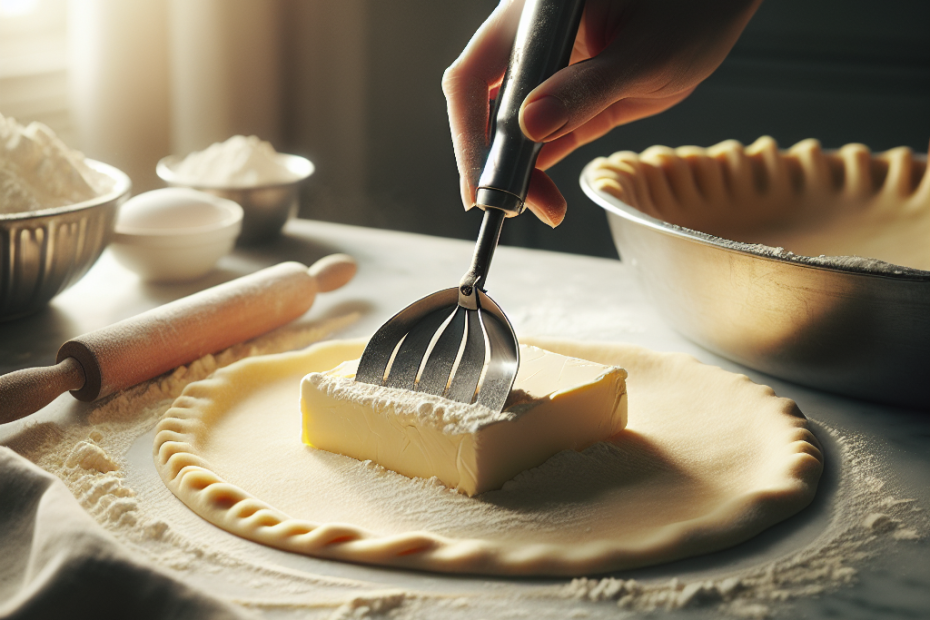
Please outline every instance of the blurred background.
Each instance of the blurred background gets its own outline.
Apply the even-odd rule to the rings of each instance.
[[[165,154],[185,154],[236,134],[257,135],[281,150],[306,156],[318,166],[302,199],[301,217],[461,238],[474,239],[480,216],[462,211],[441,83],[442,74],[496,4],[489,0],[87,0],[0,0],[0,112],[23,122],[38,120],[50,125],[67,144],[129,173],[138,192],[162,186],[154,174],[155,162]],[[748,143],[769,134],[785,147],[812,136],[831,148],[858,141],[877,151],[903,145],[925,153],[930,137],[930,3],[925,0],[766,0],[725,62],[689,99],[667,113],[623,127],[565,159],[550,172],[569,201],[569,215],[556,231],[525,215],[505,226],[503,243],[602,256],[617,256],[602,211],[588,202],[577,185],[581,169],[590,159],[619,150],[640,151],[654,144],[708,146],[729,138]]]

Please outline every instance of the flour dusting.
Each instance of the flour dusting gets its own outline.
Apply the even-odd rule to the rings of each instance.
[[[558,596],[579,600],[614,601],[619,608],[640,612],[700,607],[710,607],[731,617],[756,619],[767,618],[775,614],[777,604],[801,597],[816,596],[855,582],[859,566],[874,553],[875,542],[921,539],[928,528],[927,517],[915,505],[915,500],[898,498],[886,489],[886,484],[875,472],[882,470],[862,438],[841,436],[836,430],[820,425],[820,430],[830,434],[843,453],[832,455],[834,462],[839,461],[845,473],[837,494],[835,515],[827,528],[815,541],[794,554],[757,567],[709,580],[689,581],[673,578],[667,581],[647,584],[635,580],[579,578],[556,590]]]
[[[879,259],[854,255],[848,256],[831,256],[827,255],[809,256],[797,254],[782,247],[773,247],[758,243],[745,243],[722,238],[706,233],[671,224],[663,223],[668,228],[686,233],[721,245],[727,248],[750,253],[759,256],[777,259],[804,265],[832,268],[860,273],[902,276],[914,276],[925,278],[928,272],[920,268],[898,265]]]
[[[406,597],[405,592],[391,592],[373,595],[359,596],[342,605],[330,616],[330,620],[343,620],[367,618],[382,616],[398,608],[404,601]]]
[[[435,429],[450,435],[473,433],[492,423],[514,419],[517,415],[506,411],[497,412],[478,404],[461,403],[423,392],[416,392],[358,382],[353,378],[334,376],[327,373],[311,373],[304,379],[320,392],[333,399],[355,403],[372,409],[376,414],[399,420],[403,424],[416,425]]]

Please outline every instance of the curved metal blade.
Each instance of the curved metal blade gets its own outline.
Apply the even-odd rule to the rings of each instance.
[[[478,291],[479,309],[483,326],[487,335],[490,351],[486,372],[478,393],[477,403],[495,411],[502,410],[514,383],[519,365],[519,346],[517,338],[509,321],[497,304],[482,292]]]
[[[459,289],[453,288],[441,291],[412,304],[397,314],[376,332],[366,347],[359,364],[356,380],[363,382],[410,390],[417,390],[465,403],[473,403],[477,390],[477,403],[496,411],[502,410],[514,383],[519,365],[519,345],[511,324],[499,306],[480,289],[476,290],[477,310],[470,310],[458,305]],[[422,364],[423,371],[420,381],[415,380]],[[386,378],[385,373],[390,363],[390,372]],[[430,345],[435,338],[435,344],[430,352]]]
[[[430,354],[417,385],[417,391],[423,392],[440,396],[444,395],[461,346],[466,327],[466,310],[459,306],[454,312],[452,319],[436,342]]]
[[[416,391],[416,378],[421,365],[426,358],[430,344],[445,321],[450,318],[451,313],[457,312],[458,308],[441,307],[418,321],[412,326],[396,355],[384,384],[389,387]]]
[[[360,360],[356,377],[357,381],[378,385],[383,385],[385,372],[398,343],[404,338],[413,326],[425,316],[447,305],[450,311],[457,306],[458,288],[451,288],[437,292],[414,303],[398,313],[383,325],[370,339]]]
[[[466,310],[465,346],[458,366],[449,386],[446,398],[459,402],[472,403],[485,363],[485,344],[484,333],[480,323],[479,311],[475,310]]]

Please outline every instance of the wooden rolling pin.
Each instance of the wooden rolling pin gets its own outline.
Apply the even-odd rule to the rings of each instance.
[[[0,377],[0,424],[16,420],[37,411],[68,390],[80,401],[93,401],[157,376],[210,353],[214,353],[272,330],[299,317],[311,307],[317,293],[331,291],[346,284],[356,273],[356,263],[349,255],[335,254],[317,261],[311,268],[296,262],[286,262],[208,289],[68,341],[58,350],[56,366],[15,371]]]

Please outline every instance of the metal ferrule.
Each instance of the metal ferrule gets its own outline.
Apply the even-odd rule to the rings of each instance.
[[[496,209],[504,212],[507,217],[511,217],[521,214],[525,208],[525,191],[523,195],[524,199],[519,195],[502,190],[489,187],[479,187],[476,193],[476,205],[483,209]]]

